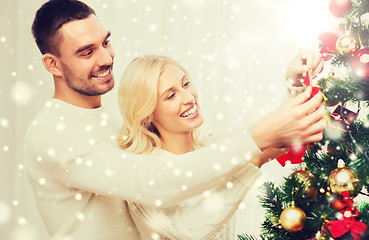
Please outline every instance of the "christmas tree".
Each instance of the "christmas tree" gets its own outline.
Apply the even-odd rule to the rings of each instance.
[[[336,29],[328,31],[320,35],[321,49],[326,66],[331,67],[328,75],[320,78],[314,85],[321,91],[325,97],[324,103],[327,109],[329,123],[322,141],[303,146],[305,150],[304,161],[299,168],[289,176],[285,177],[283,183],[278,186],[271,182],[264,183],[260,203],[267,210],[259,238],[248,235],[238,236],[239,240],[254,239],[289,240],[300,240],[314,239],[318,240],[339,239],[369,239],[369,194],[369,117],[368,113],[369,91],[369,0],[330,0],[329,7],[331,13],[342,20]],[[309,85],[311,80],[308,73],[303,84]]]

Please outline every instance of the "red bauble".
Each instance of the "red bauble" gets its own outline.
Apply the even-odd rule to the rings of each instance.
[[[321,51],[323,58],[324,61],[329,60],[333,55],[336,50],[336,44],[338,39],[345,33],[344,30],[345,29],[334,29],[323,33],[319,35],[319,40],[320,40],[322,44]]]
[[[341,18],[343,17],[351,11],[353,7],[351,0],[331,0],[329,4],[329,8],[332,14],[337,17]]]
[[[365,81],[369,81],[369,48],[365,48],[355,52],[354,56],[352,57],[351,64],[351,68],[354,75],[360,79]]]

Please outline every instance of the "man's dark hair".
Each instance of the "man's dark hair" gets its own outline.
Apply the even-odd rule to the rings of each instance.
[[[59,56],[61,55],[59,47],[62,37],[59,31],[62,26],[67,23],[73,21],[77,20],[81,20],[87,18],[92,14],[96,15],[94,10],[90,7],[84,3],[77,0],[49,0],[48,2],[44,3],[36,13],[32,26],[32,33],[38,47],[42,54],[49,53]]]

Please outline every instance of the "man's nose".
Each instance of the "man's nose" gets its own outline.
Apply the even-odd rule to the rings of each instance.
[[[108,48],[102,48],[98,57],[98,64],[99,66],[103,66],[112,65],[114,56],[113,51]]]

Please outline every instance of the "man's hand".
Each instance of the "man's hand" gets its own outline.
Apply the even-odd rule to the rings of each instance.
[[[312,70],[312,78],[314,78],[322,71],[324,63],[322,56],[319,52],[317,52],[309,50],[300,50],[297,56],[293,59],[288,68],[286,73],[286,77],[290,84],[294,86],[302,86],[302,81],[305,76],[306,72],[310,69]]]
[[[277,148],[294,144],[302,144],[321,140],[323,136],[323,131],[327,124],[323,117],[325,113],[324,107],[321,104],[323,97],[320,92],[310,99],[312,88],[308,86],[305,91],[301,94],[287,102],[269,114],[262,120],[254,125],[249,130],[250,134],[259,148],[263,151],[270,148]]]

